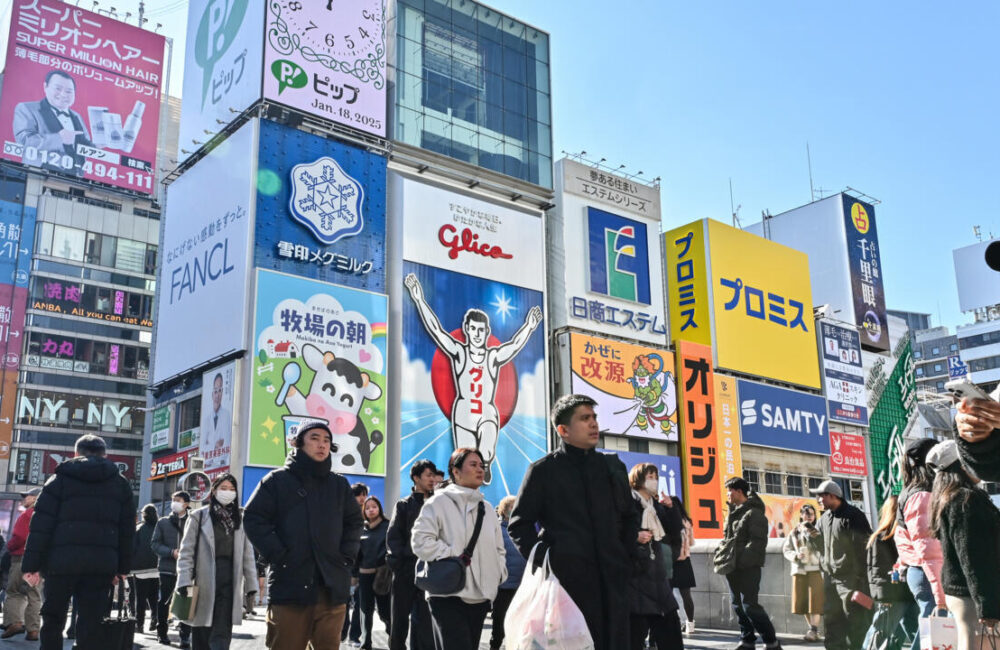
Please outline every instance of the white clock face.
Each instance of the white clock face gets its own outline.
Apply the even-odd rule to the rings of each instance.
[[[374,51],[382,41],[382,0],[279,0],[282,9],[281,15],[287,22],[292,33],[300,35],[303,45],[340,60],[362,58]]]

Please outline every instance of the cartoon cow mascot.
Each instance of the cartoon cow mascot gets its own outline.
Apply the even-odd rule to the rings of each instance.
[[[374,401],[382,396],[382,389],[371,381],[368,374],[359,370],[355,364],[345,358],[336,358],[332,352],[323,353],[315,345],[307,344],[302,347],[302,358],[315,375],[305,396],[294,385],[289,388],[285,402],[291,415],[310,417],[326,421],[333,434],[332,469],[340,473],[358,473],[367,471],[372,451],[385,440],[382,432],[377,430],[372,432],[370,437],[363,422],[358,415],[365,400]]]

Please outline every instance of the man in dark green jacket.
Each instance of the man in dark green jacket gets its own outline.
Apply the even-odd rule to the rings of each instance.
[[[756,635],[760,635],[768,649],[776,649],[781,647],[769,616],[758,600],[762,569],[766,556],[768,524],[765,513],[765,505],[757,493],[750,493],[749,483],[741,477],[732,477],[724,484],[729,494],[729,515],[726,522],[724,537],[715,553],[715,572],[726,577],[730,589],[733,608],[740,624],[741,640],[737,650],[752,650],[756,644]]]
[[[842,488],[833,480],[826,480],[810,492],[817,495],[824,509],[818,525],[823,541],[821,561],[825,584],[824,622],[826,630],[824,645],[829,650],[861,649],[874,612],[857,601],[871,600],[868,580],[866,543],[872,532],[870,524],[862,512],[844,500]]]

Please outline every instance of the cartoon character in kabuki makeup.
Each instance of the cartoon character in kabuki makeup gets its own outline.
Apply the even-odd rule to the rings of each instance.
[[[634,389],[634,398],[641,404],[636,420],[637,426],[644,431],[653,423],[658,424],[663,433],[669,432],[673,426],[670,420],[676,409],[675,389],[672,374],[664,371],[664,362],[658,354],[636,356],[633,362],[633,377],[627,379]]]
[[[367,471],[372,451],[385,440],[382,432],[377,430],[369,435],[364,424],[358,415],[364,402],[378,400],[382,394],[382,389],[372,381],[369,375],[347,359],[337,357],[331,352],[323,352],[313,344],[305,344],[301,352],[306,365],[316,373],[305,395],[294,385],[289,388],[284,401],[291,415],[313,418],[327,422],[333,434],[333,440],[336,450],[332,455],[334,471],[356,473]]]

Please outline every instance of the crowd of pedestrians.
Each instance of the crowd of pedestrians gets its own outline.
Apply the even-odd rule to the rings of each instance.
[[[695,630],[693,524],[680,498],[661,492],[657,465],[642,463],[627,469],[615,455],[597,452],[600,432],[592,398],[568,394],[555,402],[550,419],[560,445],[528,468],[517,497],[506,497],[494,509],[481,492],[487,469],[477,448],[456,448],[444,474],[429,460],[417,460],[409,470],[412,492],[387,515],[379,498],[331,470],[332,433],[323,423],[306,424],[298,432],[284,466],[266,474],[242,509],[235,475],[216,476],[205,501],[193,510],[189,493],[174,492],[167,517],[147,504],[136,522],[131,487],[107,457],[104,439],[90,434],[78,439],[75,457],[59,465],[46,486],[23,493],[23,507],[6,544],[7,579],[2,638],[39,639],[42,650],[62,648],[64,630],[80,650],[106,649],[101,623],[118,588],[128,580],[138,632],[154,631],[162,644],[171,646],[170,627],[174,618],[180,648],[228,650],[236,626],[266,593],[266,647],[273,650],[337,650],[346,639],[371,650],[376,615],[387,630],[391,650],[477,650],[487,616],[492,614],[491,650],[502,648],[508,609],[525,575],[547,566],[582,616],[596,650],[682,649]],[[910,440],[899,458],[903,490],[883,503],[875,531],[832,479],[812,489],[824,512],[807,503],[781,546],[792,572],[792,613],[805,617],[805,641],[822,641],[830,650],[919,650],[918,619],[934,616],[952,616],[959,637],[956,650],[978,649],[1000,620],[1000,512],[978,485],[981,475],[1000,479],[1000,404],[977,399],[958,406],[957,440],[939,443],[931,439]],[[714,557],[714,571],[725,578],[740,631],[738,650],[781,648],[772,619],[760,601],[761,578],[767,556],[768,526],[764,502],[744,478],[727,480],[728,514]],[[74,619],[66,632],[71,603]]]

